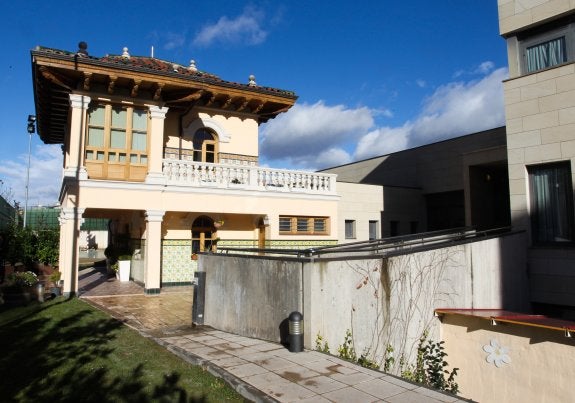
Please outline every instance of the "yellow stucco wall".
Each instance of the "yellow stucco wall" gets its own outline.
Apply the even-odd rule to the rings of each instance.
[[[448,355],[446,359],[450,366],[460,368],[456,380],[460,386],[460,395],[481,402],[533,402],[544,403],[573,402],[572,382],[575,377],[575,341],[571,338],[566,338],[562,332],[529,326],[510,324],[500,324],[493,326],[485,319],[455,315],[446,315],[441,326],[441,339],[445,341],[445,350]],[[492,346],[496,343],[503,348],[502,352],[509,358],[509,363],[501,363],[499,367],[487,361],[489,353],[484,350],[484,346]]]

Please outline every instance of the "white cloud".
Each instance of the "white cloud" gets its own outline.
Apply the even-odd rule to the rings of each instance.
[[[185,44],[186,40],[186,36],[185,34],[175,33],[171,33],[169,32],[162,36],[165,36],[165,41],[166,41],[162,47],[166,50],[171,50],[176,49],[181,47]]]
[[[262,43],[267,38],[267,32],[262,28],[261,23],[264,17],[263,12],[252,7],[247,7],[242,14],[233,19],[231,19],[226,16],[221,17],[215,24],[209,25],[205,25],[198,33],[193,41],[194,45],[203,46],[208,46],[216,42],[249,45],[256,45]]]
[[[476,71],[476,73],[481,74],[488,74],[494,67],[494,63],[490,61],[487,61],[480,64]]]
[[[404,126],[393,128],[387,127],[379,128],[368,133],[361,138],[358,143],[354,153],[354,159],[357,160],[365,159],[376,156],[383,155],[402,150],[408,147],[410,134],[412,127],[408,121]]]
[[[58,201],[61,183],[62,173],[62,162],[63,158],[60,145],[38,145],[32,151],[32,157],[30,161],[30,176],[28,198],[28,206],[43,205],[55,205]],[[17,160],[10,160],[0,161],[0,178],[2,178],[3,186],[6,191],[11,190],[12,196],[23,208],[25,204],[26,186],[26,181],[28,161],[28,154],[19,155]],[[14,200],[8,200],[11,204]]]
[[[287,112],[278,116],[261,127],[260,136],[260,146],[261,152],[268,160],[282,160],[291,164],[297,163],[299,168],[326,167],[320,161],[331,161],[341,158],[346,159],[344,163],[349,162],[349,154],[344,151],[344,145],[354,143],[374,125],[373,113],[377,113],[365,107],[351,109],[342,105],[326,106],[322,100],[313,104],[297,104]]]
[[[507,76],[507,69],[501,68],[494,71],[480,80],[450,83],[440,87],[424,102],[424,108],[414,123],[410,135],[409,147],[425,144],[449,138],[501,126],[505,124],[503,91],[502,82]]]
[[[279,116],[262,127],[261,134],[261,154],[274,166],[273,161],[288,162],[293,168],[312,169],[339,165],[355,160],[364,159],[497,127],[505,125],[502,81],[507,78],[507,70],[503,68],[494,70],[492,62],[484,62],[475,70],[489,72],[480,79],[451,82],[440,87],[425,100],[420,111],[413,119],[396,126],[373,127],[375,118],[379,116],[390,117],[391,114],[365,107],[353,109],[343,105],[327,106],[321,101],[312,105],[306,104],[296,105],[288,112]]]
[[[427,85],[426,81],[421,79],[417,79],[419,80],[416,80],[416,85],[421,88],[425,88]]]

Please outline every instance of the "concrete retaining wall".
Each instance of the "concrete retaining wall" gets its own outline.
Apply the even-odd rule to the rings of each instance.
[[[382,365],[387,345],[393,346],[395,359],[394,372],[399,372],[399,359],[402,355],[409,363],[415,358],[417,343],[423,331],[428,329],[432,338],[438,339],[438,321],[433,315],[434,308],[500,308],[525,312],[528,302],[524,251],[514,246],[524,241],[522,233],[398,256],[359,259],[321,260],[301,262],[260,257],[209,255],[202,256],[199,267],[206,271],[206,303],[205,324],[233,333],[275,341],[280,341],[279,328],[291,311],[298,310],[304,314],[304,343],[306,348],[314,349],[317,334],[329,343],[331,354],[337,354],[337,347],[343,344],[346,330],[351,330],[357,355],[364,353]]]
[[[199,262],[202,271],[206,271],[206,283],[204,323],[218,329],[245,336],[280,342],[280,326],[287,326],[287,318],[292,311],[301,311],[302,291],[302,262],[252,258],[247,256],[201,255]]]

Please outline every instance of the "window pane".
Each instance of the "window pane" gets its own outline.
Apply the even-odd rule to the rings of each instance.
[[[355,237],[355,221],[353,220],[345,220],[345,238],[348,239],[354,239]]]
[[[125,149],[126,147],[126,133],[125,131],[115,130],[111,130],[110,136],[111,135],[110,147],[112,148]]]
[[[90,160],[94,159],[94,152],[92,150],[88,150],[87,152],[86,150],[86,160]]]
[[[369,240],[374,240],[378,238],[378,221],[369,221]]]
[[[133,110],[133,115],[132,120],[133,118],[132,127],[133,129],[139,131],[146,131],[147,129],[147,114],[145,110],[137,109]]]
[[[308,219],[306,218],[298,218],[297,221],[297,232],[308,232]]]
[[[320,233],[322,232],[326,232],[326,220],[321,218],[315,218],[314,221],[314,232]]]
[[[195,150],[200,150],[202,149],[202,145],[205,140],[214,140],[214,137],[208,130],[204,129],[199,129],[194,135],[193,141],[193,145]]]
[[[138,155],[136,154],[130,154],[130,163],[138,163]]]
[[[89,110],[89,124],[91,125],[104,126],[105,108],[106,107],[100,106],[94,108]]]
[[[108,161],[113,162],[117,161],[116,160],[116,153],[110,152],[108,154]]]
[[[104,145],[104,129],[102,128],[98,128],[90,127],[88,133],[88,146],[99,147],[103,147]]]
[[[280,217],[279,222],[279,230],[283,232],[290,232],[291,230],[291,218],[287,217]]]
[[[102,161],[104,160],[104,152],[102,151],[98,151],[97,154],[97,160]]]
[[[140,155],[140,163],[143,164],[147,164],[148,160],[147,162],[147,155]]]
[[[146,133],[142,133],[134,132],[132,134],[132,150],[142,151],[146,151],[146,145],[147,147],[146,140]]]
[[[547,164],[528,168],[529,172],[530,187],[532,236],[534,243],[548,243],[573,242],[573,199],[570,162],[558,164]]]
[[[527,72],[531,72],[554,66],[562,63],[567,62],[565,42],[565,36],[535,45],[526,49]]]
[[[126,110],[114,108],[112,111],[112,127],[117,128],[126,128],[126,120],[127,114]]]
[[[119,162],[126,162],[126,154],[124,153],[120,153],[119,156]]]

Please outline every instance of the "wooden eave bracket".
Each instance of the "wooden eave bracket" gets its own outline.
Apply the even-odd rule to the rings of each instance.
[[[92,73],[88,72],[84,72],[84,77],[83,88],[85,91],[89,91],[90,89],[90,82],[92,77]]]
[[[133,80],[133,84],[131,92],[131,97],[133,98],[137,97],[139,88],[143,80],[135,79]]]
[[[39,70],[42,76],[49,81],[70,91],[72,91],[72,87],[74,86],[69,83],[65,83],[66,79],[57,73],[53,71],[51,71],[48,67],[44,66],[39,66]]]
[[[156,101],[160,100],[162,90],[165,84],[163,83],[157,83],[156,85],[156,89],[153,96],[153,100]]]

